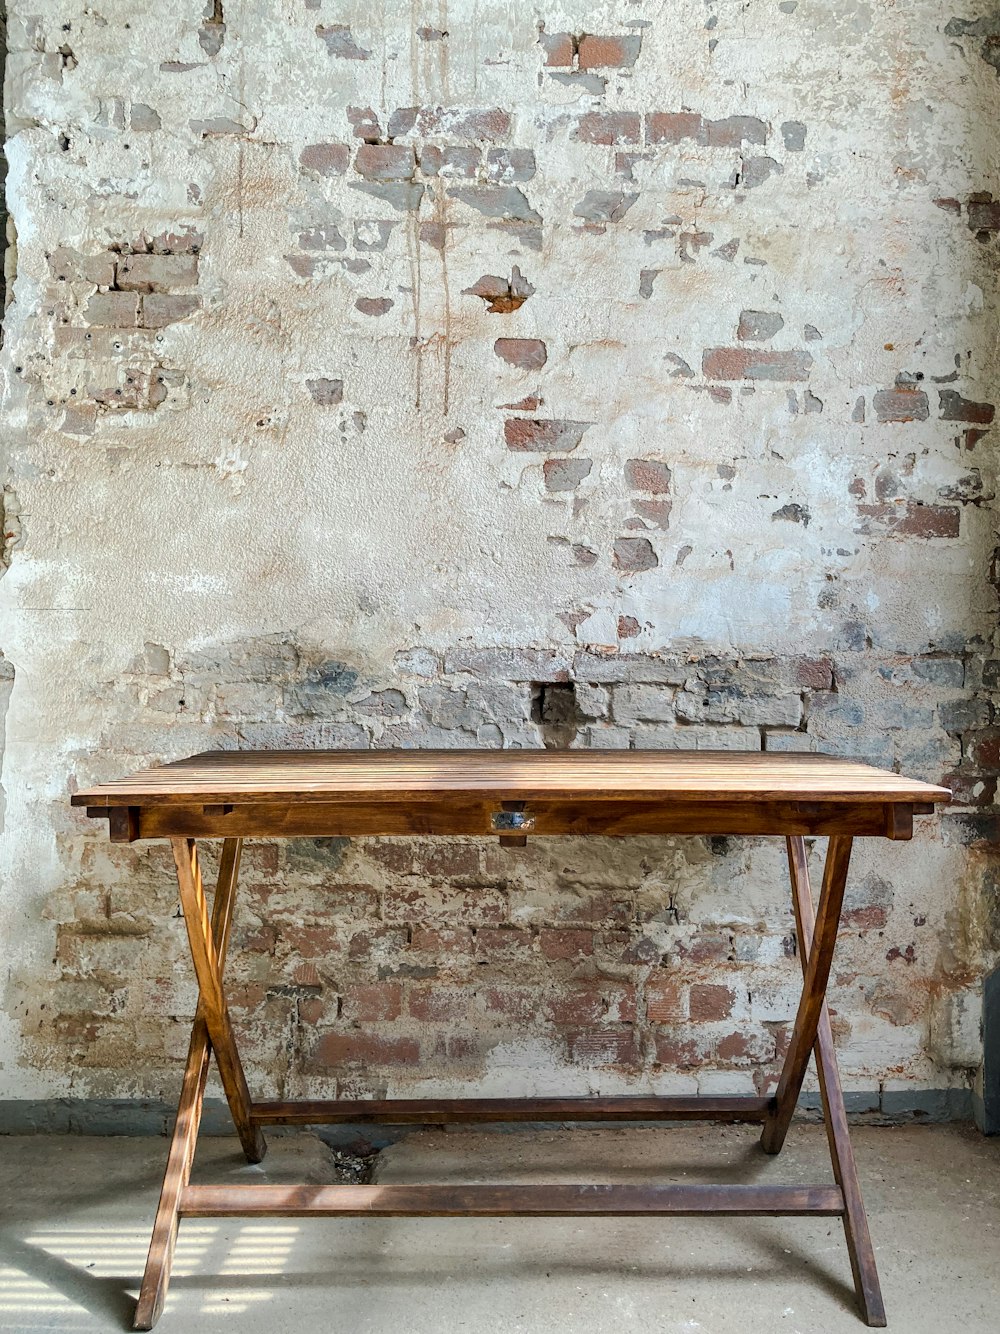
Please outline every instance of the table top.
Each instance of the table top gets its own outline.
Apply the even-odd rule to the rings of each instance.
[[[72,804],[100,807],[220,804],[363,802],[385,804],[463,797],[497,801],[560,800],[578,801],[653,800],[720,802],[788,801],[817,802],[943,803],[951,800],[949,790],[847,759],[811,753],[693,751],[519,750],[214,751],[155,767],[73,794]]]

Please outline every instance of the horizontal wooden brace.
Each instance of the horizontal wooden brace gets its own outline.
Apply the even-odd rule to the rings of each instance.
[[[908,839],[912,833],[912,804],[871,801],[812,802],[778,801],[741,802],[681,801],[666,798],[655,801],[541,801],[525,803],[525,816],[532,818],[531,836],[574,835],[632,836],[637,835],[694,835],[871,836]],[[113,833],[117,819],[119,833],[125,832],[124,811],[129,811],[128,836],[141,838],[328,837],[475,835],[496,837],[496,803],[477,801],[427,801],[410,804],[373,800],[368,802],[252,803],[226,805],[170,804],[110,809]],[[88,807],[88,813],[102,817],[109,808]],[[503,834],[504,841],[525,835]]]
[[[543,1122],[588,1121],[700,1120],[718,1122],[764,1122],[772,1099],[740,1096],[726,1097],[671,1096],[665,1097],[618,1097],[565,1097],[462,1099],[411,1099],[331,1101],[262,1101],[251,1104],[250,1119],[260,1124],[306,1125],[331,1123],[378,1124],[436,1124],[517,1121]]]
[[[179,1213],[186,1217],[266,1216],[271,1217],[327,1216],[436,1217],[561,1216],[600,1215],[633,1216],[721,1214],[732,1215],[843,1215],[844,1198],[839,1186],[689,1185],[538,1185],[229,1185],[187,1186],[181,1193]]]

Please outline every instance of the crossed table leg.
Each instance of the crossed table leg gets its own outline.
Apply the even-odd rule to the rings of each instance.
[[[868,1326],[885,1326],[886,1319],[852,1150],[825,997],[845,889],[852,838],[831,836],[819,904],[814,920],[804,839],[793,835],[786,839],[803,976],[803,992],[779,1083],[774,1098],[600,1098],[427,1100],[279,1103],[251,1102],[234,1037],[222,984],[242,843],[237,837],[224,840],[218,883],[210,922],[194,839],[171,838],[190,947],[200,990],[179,1107],[134,1323],[136,1329],[151,1330],[162,1310],[181,1216],[533,1216],[734,1214],[840,1216],[843,1221],[861,1315]],[[267,1151],[260,1125],[363,1121],[394,1123],[521,1120],[707,1120],[763,1123],[761,1147],[771,1155],[780,1151],[796,1105],[811,1052],[815,1053],[836,1186],[778,1186],[594,1185],[566,1186],[189,1186],[200,1122],[210,1050],[214,1052],[236,1128],[248,1161],[259,1162]]]
[[[188,1186],[200,1126],[210,1050],[214,1050],[230,1108],[248,1162],[260,1162],[267,1150],[261,1130],[250,1121],[250,1097],[233,1036],[221,980],[229,940],[243,840],[225,839],[210,925],[194,840],[171,840],[176,864],[181,901],[200,989],[200,999],[192,1031],[179,1105],[144,1275],[134,1317],[134,1329],[151,1330],[160,1316],[167,1290],[178,1229],[181,1192]]]

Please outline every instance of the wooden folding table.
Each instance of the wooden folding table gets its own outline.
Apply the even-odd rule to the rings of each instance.
[[[915,816],[950,798],[947,790],[846,760],[807,753],[515,751],[213,752],[157,767],[72,795],[91,817],[108,818],[112,842],[167,838],[171,842],[192,958],[200,990],[175,1126],[134,1323],[136,1329],[151,1329],[162,1310],[180,1218],[205,1216],[824,1215],[842,1218],[862,1318],[870,1326],[885,1325],[884,1308],[850,1140],[825,997],[854,837],[910,839]],[[804,985],[777,1089],[772,1097],[578,1097],[255,1102],[248,1091],[222,984],[243,838],[492,835],[508,846],[522,846],[529,836],[565,835],[773,835],[785,838]],[[438,1124],[445,1122],[691,1120],[759,1123],[764,1152],[781,1151],[811,1054],[815,1054],[835,1184],[810,1186],[738,1185],[190,1185],[210,1052],[214,1054],[238,1135],[249,1162],[264,1158],[264,1125],[329,1123]],[[197,839],[224,839],[211,915],[199,867]],[[804,840],[812,835],[829,837],[821,892],[814,912]]]

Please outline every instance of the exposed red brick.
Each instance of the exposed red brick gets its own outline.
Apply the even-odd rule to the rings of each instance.
[[[322,270],[322,261],[313,255],[287,254],[283,257],[298,277],[306,279],[314,278]]]
[[[796,661],[795,674],[795,684],[809,689],[820,690],[828,690],[832,688],[833,682],[833,664],[827,659],[800,658]]]
[[[546,346],[542,340],[521,338],[498,338],[494,344],[495,354],[507,363],[523,369],[539,369],[545,365],[547,358]]]
[[[949,197],[941,197],[933,200],[934,205],[946,211],[960,216],[961,208],[959,200]]]
[[[420,879],[411,886],[407,885],[384,896],[382,906],[383,916],[386,922],[403,923],[438,921],[474,925],[494,925],[504,921],[507,915],[507,901],[502,890],[494,886],[477,885],[471,892],[459,883],[443,884],[430,890]]]
[[[858,505],[858,514],[864,519],[875,521],[892,533],[928,539],[933,538],[957,538],[960,533],[961,512],[958,507],[909,501],[904,505]],[[870,525],[865,525],[861,531],[869,531]]]
[[[280,928],[280,937],[284,946],[293,954],[303,959],[326,960],[341,953],[341,948],[336,928],[331,922],[308,924],[297,922],[282,922]]]
[[[972,736],[968,744],[969,757],[976,766],[987,773],[1000,771],[1000,728],[986,728]]]
[[[417,127],[422,135],[444,134],[457,139],[480,140],[491,142],[504,138],[509,134],[511,125],[510,113],[498,108],[476,108],[467,110],[423,107],[419,110],[417,116]]]
[[[434,1055],[455,1063],[464,1062],[481,1061],[488,1046],[471,1035],[457,1034],[438,1034],[434,1044]]]
[[[626,143],[638,143],[640,136],[640,118],[638,113],[626,112],[599,112],[593,111],[585,114],[579,119],[572,136],[579,141],[603,145],[614,145]]]
[[[627,484],[630,488],[654,494],[664,494],[670,491],[671,471],[667,464],[656,460],[646,459],[629,459],[625,465],[625,473]]]
[[[721,932],[704,930],[687,942],[678,942],[675,948],[678,956],[694,963],[721,962],[729,960],[733,944],[729,935]]]
[[[316,1044],[309,1064],[314,1069],[327,1069],[347,1065],[395,1067],[403,1065],[415,1065],[419,1058],[419,1044],[415,1038],[353,1031],[344,1033],[330,1032],[323,1035]]]
[[[356,932],[351,936],[348,949],[349,958],[353,961],[368,960],[376,949],[381,949],[390,954],[395,954],[403,951],[407,944],[407,933],[404,927],[384,925],[369,928]]]
[[[49,267],[53,277],[60,282],[69,282],[78,281],[102,287],[113,287],[115,280],[115,264],[116,256],[106,251],[93,255],[85,255],[70,247],[60,246],[48,256]]]
[[[781,381],[801,381],[807,379],[814,360],[808,350],[772,351],[755,348],[740,347],[736,348],[713,348],[704,350],[702,365],[703,373],[710,379],[728,381],[743,379]]]
[[[942,776],[941,783],[952,791],[955,805],[983,806],[992,806],[996,799],[998,783],[996,777],[988,777],[976,772],[967,773],[953,770]],[[997,747],[998,760],[1000,760],[1000,743]]]
[[[544,682],[565,681],[569,679],[571,658],[552,649],[522,649],[498,647],[494,648],[456,648],[447,653],[444,666],[447,673],[460,672],[518,682]]]
[[[721,1062],[734,1065],[759,1064],[772,1060],[775,1054],[775,1043],[771,1034],[765,1031],[757,1032],[738,1031],[721,1038],[716,1045],[716,1055]]]
[[[192,295],[151,293],[143,296],[140,308],[140,325],[144,328],[161,328],[186,318],[200,310],[202,305],[200,297]]]
[[[451,956],[471,955],[473,938],[469,928],[433,928],[414,926],[410,942],[410,950],[428,955],[436,960]]]
[[[993,404],[966,399],[958,392],[951,390],[939,390],[939,395],[942,420],[955,421],[987,425],[993,422],[995,414],[995,408]]]
[[[367,848],[368,856],[381,866],[395,874],[406,874],[413,871],[415,850],[411,840],[384,839],[386,840],[373,840]]]
[[[877,419],[881,423],[897,422],[904,423],[919,420],[926,420],[929,415],[928,399],[926,393],[913,387],[897,385],[894,389],[879,390],[874,394],[873,401]]]
[[[655,1059],[656,1063],[669,1069],[688,1069],[696,1067],[704,1063],[708,1053],[703,1043],[694,1037],[680,1035],[672,1031],[655,1033]]]
[[[681,1023],[687,1018],[683,985],[678,979],[669,978],[648,982],[646,990],[646,1008],[648,1021],[657,1024],[672,1024]]]
[[[292,973],[292,980],[296,985],[306,987],[318,987],[322,985],[322,980],[316,966],[310,962],[301,962],[296,965]]]
[[[423,148],[420,155],[420,169],[426,175],[441,175],[451,178],[475,178],[481,159],[481,151],[477,148],[465,146],[438,147],[431,144]]]
[[[349,164],[350,152],[348,145],[339,143],[317,143],[305,147],[300,154],[299,162],[302,169],[314,171],[324,177],[339,176],[345,173]]]
[[[545,1021],[559,1027],[578,1027],[600,1022],[606,1017],[607,1011],[602,984],[598,980],[591,980],[564,983],[545,1001],[543,1010]]]
[[[582,37],[578,46],[579,68],[584,69],[610,67],[628,68],[634,65],[640,51],[641,37],[637,35],[609,35],[599,36],[587,34]]]
[[[484,927],[477,930],[475,940],[476,953],[480,955],[497,956],[507,958],[520,957],[534,950],[534,937],[533,932],[521,928],[507,927],[490,928]]]
[[[533,1025],[539,1013],[541,1001],[538,991],[529,987],[491,986],[482,991],[482,998],[488,1014],[522,1025]]]
[[[641,631],[641,627],[639,621],[633,616],[620,615],[618,618],[617,629],[618,639],[625,639],[635,637],[639,635]]]
[[[641,1062],[636,1033],[631,1027],[616,1029],[597,1028],[576,1033],[569,1038],[570,1059],[580,1064],[632,1068],[637,1067]]]
[[[896,532],[926,538],[939,537],[950,538],[958,538],[960,531],[961,510],[958,506],[930,505],[912,501],[907,504],[901,520],[895,526]]]
[[[666,531],[669,527],[669,520],[672,509],[672,502],[666,501],[638,500],[634,502],[636,510],[641,519],[661,530]]]
[[[251,843],[245,845],[241,861],[243,878],[255,874],[274,876],[278,871],[280,866],[279,847],[278,843]]]
[[[632,983],[616,983],[608,987],[606,996],[607,1004],[607,1018],[613,1021],[625,1023],[635,1023],[638,1018],[638,987]]]
[[[542,953],[550,960],[566,960],[590,956],[593,952],[593,932],[585,929],[566,929],[544,928],[539,932],[539,940]]]
[[[659,563],[656,553],[648,539],[639,537],[621,537],[614,542],[613,551],[613,564],[615,568],[627,572],[642,572],[657,567]]]
[[[993,200],[992,194],[978,194],[971,197],[968,202],[968,227],[975,232],[1000,231],[1000,200]]]
[[[435,840],[421,847],[417,863],[417,870],[430,877],[461,878],[471,878],[479,875],[481,868],[480,848],[475,842],[446,842]]]
[[[443,987],[439,982],[412,984],[408,998],[408,1009],[410,1014],[421,1022],[442,1023],[461,1021],[469,1019],[474,998],[464,990]]]
[[[415,168],[414,150],[409,145],[395,144],[370,144],[366,143],[358,148],[355,158],[355,170],[366,179],[377,181],[407,180],[412,178]]]
[[[731,1015],[735,998],[734,992],[728,986],[703,983],[696,983],[690,988],[689,1009],[690,1019],[694,1022],[713,1022],[725,1019]]]
[[[860,931],[877,929],[881,930],[887,925],[888,917],[888,912],[885,907],[874,905],[867,906],[844,910],[841,918],[842,925]]]
[[[701,141],[706,135],[705,121],[700,114],[687,112],[657,112],[646,115],[646,132],[645,136],[647,144],[679,143],[686,139]]]
[[[542,31],[539,36],[538,40],[545,53],[545,65],[565,68],[573,65],[575,54],[575,44],[572,34],[565,32],[549,34]]]
[[[299,1000],[298,1010],[300,1021],[313,1027],[322,1022],[327,1021],[337,1016],[330,1013],[330,1002],[320,997],[306,997]]]
[[[442,253],[445,249],[449,229],[447,225],[436,221],[430,222],[420,222],[419,231],[419,238],[422,244],[426,244]]]
[[[508,418],[504,424],[505,441],[508,449],[519,451],[546,452],[570,452],[578,446],[585,432],[593,423],[553,419]]]
[[[265,923],[260,925],[255,929],[239,936],[241,949],[253,953],[273,954],[278,936],[277,927],[272,923]]]
[[[353,987],[342,997],[342,1014],[344,1019],[363,1024],[393,1020],[400,1016],[402,1005],[402,987],[399,982],[388,981]]]
[[[139,297],[135,292],[114,292],[98,293],[90,297],[83,317],[90,326],[101,326],[136,327],[138,319]]]

